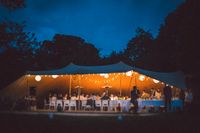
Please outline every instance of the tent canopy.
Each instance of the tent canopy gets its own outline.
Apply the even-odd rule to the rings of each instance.
[[[165,83],[176,87],[182,89],[186,89],[186,86],[184,80],[185,79],[184,74],[180,71],[167,73],[159,72],[155,72],[142,69],[135,67],[130,66],[122,62],[121,62],[114,64],[110,65],[98,66],[82,66],[76,65],[72,63],[63,68],[59,69],[44,71],[27,71],[26,75],[27,74],[34,75],[64,75],[83,74],[91,74],[110,73],[118,73],[130,71],[139,72],[137,73],[142,74],[144,75],[160,81]]]

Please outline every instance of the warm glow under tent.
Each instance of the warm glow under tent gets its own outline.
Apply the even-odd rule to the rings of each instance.
[[[11,84],[0,92],[2,96],[10,97],[14,99],[25,96],[29,93],[29,87],[34,86],[37,88],[37,95],[43,95],[52,89],[55,91],[60,91],[61,89],[71,93],[71,89],[74,90],[79,86],[83,87],[82,88],[82,92],[97,93],[101,93],[104,88],[108,87],[111,91],[118,92],[124,95],[129,95],[133,85],[137,85],[139,89],[158,88],[162,88],[164,85],[164,83],[172,86],[176,88],[187,89],[184,80],[184,74],[181,72],[172,72],[168,73],[154,72],[145,70],[135,67],[130,66],[121,62],[109,65],[99,66],[82,66],[76,65],[72,63],[63,68],[54,70],[42,71],[27,71],[26,75],[22,76],[22,77]]]
[[[72,63],[67,66],[63,68],[54,70],[46,71],[28,71],[27,74],[34,75],[61,75],[80,74],[91,74],[110,73],[118,73],[131,71],[137,72],[144,75],[155,79],[175,87],[183,89],[186,89],[186,86],[184,80],[184,75],[183,73],[179,71],[177,72],[165,73],[149,71],[145,70],[135,67],[130,66],[122,62],[120,62],[115,64],[102,66],[82,66],[76,65]]]

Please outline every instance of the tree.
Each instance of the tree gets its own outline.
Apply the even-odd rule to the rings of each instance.
[[[0,50],[1,48],[0,57],[0,65],[2,69],[0,71],[0,82],[1,87],[5,85],[14,80],[24,73],[30,66],[32,63],[34,49],[37,45],[36,38],[35,40],[34,34],[32,34],[23,30],[25,25],[13,22],[2,22],[0,25]]]
[[[198,85],[200,80],[199,76],[200,72],[199,67],[200,69],[200,64],[199,60],[200,58],[200,54],[198,45],[200,44],[200,18],[199,20],[200,12],[200,1],[198,0],[186,0],[183,4],[178,7],[175,11],[171,13],[166,17],[165,22],[161,28],[158,37],[156,41],[156,46],[157,50],[154,51],[158,53],[156,53],[159,58],[165,60],[163,61],[167,62],[168,66],[172,66],[173,65],[178,70],[182,70],[189,77],[187,81],[188,88],[192,88],[194,92],[195,98],[195,103],[200,105],[199,101],[200,95],[199,89],[199,85]],[[159,64],[159,59],[158,62]]]
[[[149,31],[145,31],[145,30],[141,28],[137,28],[136,30],[136,34],[135,37],[130,40],[127,46],[127,47],[124,52],[125,56],[133,62],[133,63],[141,59],[141,58],[149,53],[153,43],[153,38],[150,32]]]
[[[25,0],[0,0],[0,5],[2,5],[11,10],[16,10],[16,9],[25,7]]]
[[[98,49],[94,47],[95,46],[86,42],[81,38],[79,37],[56,34],[53,38],[53,40],[51,41],[44,41],[41,48],[39,49],[36,61],[38,62],[39,66],[42,66],[42,69],[53,69],[62,67],[68,64],[74,62],[72,63],[83,65],[97,65],[100,59],[99,55],[99,51]]]

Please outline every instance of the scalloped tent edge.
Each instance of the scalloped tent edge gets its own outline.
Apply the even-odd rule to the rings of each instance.
[[[122,62],[120,62],[118,63],[109,65],[97,66],[84,66],[76,65],[72,63],[62,68],[58,69],[51,70],[45,71],[27,71],[26,74],[35,75],[64,75],[83,74],[91,74],[110,73],[115,73],[126,72],[131,70],[138,73],[149,77],[160,81],[165,83],[176,87],[182,89],[186,89],[185,79],[185,75],[181,71],[173,72],[167,72],[169,73],[163,72],[155,72],[142,69],[135,67],[130,66]]]

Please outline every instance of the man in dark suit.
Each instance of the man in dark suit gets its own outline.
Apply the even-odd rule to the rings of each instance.
[[[131,92],[131,101],[130,102],[135,106],[133,107],[134,111],[132,112],[137,113],[138,107],[138,103],[137,99],[139,98],[140,92],[136,86],[134,86],[132,91]]]
[[[165,85],[165,87],[163,89],[164,96],[165,106],[165,111],[168,112],[166,111],[171,111],[171,102],[172,94],[171,87],[169,85]]]

